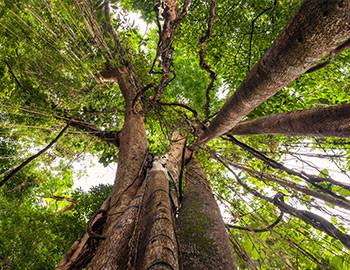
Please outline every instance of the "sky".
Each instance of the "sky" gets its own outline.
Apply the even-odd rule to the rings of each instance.
[[[115,178],[117,167],[117,163],[112,163],[105,167],[99,162],[98,157],[91,155],[86,155],[83,159],[73,162],[73,166],[74,178],[75,179],[73,188],[79,188],[87,192],[91,187],[96,186],[100,184],[113,184]]]

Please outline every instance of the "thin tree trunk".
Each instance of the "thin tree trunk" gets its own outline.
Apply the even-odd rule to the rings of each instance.
[[[233,255],[227,232],[218,206],[203,171],[200,166],[195,160],[191,160],[186,169],[186,190],[182,206],[180,210],[177,223],[178,227],[178,235],[180,244],[182,267],[187,270],[196,269],[214,269],[229,270],[236,269]]]
[[[134,240],[133,247],[135,244],[135,254],[131,254],[128,269],[141,269],[139,270],[163,269],[174,270],[179,269],[178,258],[178,248],[175,230],[175,218],[169,194],[170,194],[169,184],[170,180],[166,168],[161,164],[161,160],[155,160],[151,169],[148,173],[146,180],[146,188],[144,197],[142,201],[142,208],[138,218],[139,222],[135,231],[137,235]]]
[[[317,136],[321,137],[326,136],[350,138],[350,104],[346,104],[344,105],[334,106],[323,108],[304,110],[282,113],[247,121],[240,123],[228,132],[231,134],[243,135],[260,134],[277,134],[292,135],[313,136]]]
[[[259,62],[254,66],[233,96],[229,98],[212,122],[208,129],[203,132],[198,139],[197,144],[205,142],[227,132],[231,129],[246,115],[267,99],[296,79],[323,58],[347,40],[350,36],[350,4],[349,0],[334,0],[330,1],[310,0],[305,0],[297,13],[279,37],[274,42],[270,48]]]

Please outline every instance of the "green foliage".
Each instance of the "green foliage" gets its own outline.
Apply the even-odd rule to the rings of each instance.
[[[102,81],[98,74],[108,66],[119,66],[121,61],[112,36],[107,32],[102,1],[39,0],[19,1],[4,0],[0,5],[0,180],[13,168],[48,144],[71,118],[102,131],[120,131],[124,123],[125,103],[117,83]],[[54,147],[17,173],[0,191],[0,269],[52,269],[72,243],[84,232],[87,220],[110,192],[111,187],[100,185],[87,192],[72,189],[75,175],[71,164],[83,154],[95,155],[104,166],[118,160],[118,152],[115,147],[95,137],[94,133],[70,127]],[[207,43],[205,60],[218,76],[210,93],[210,110],[212,115],[219,110],[227,97],[234,93],[249,71],[270,46],[300,5],[300,0],[263,0],[235,1],[223,0],[218,2],[212,35]],[[209,82],[208,74],[199,66],[199,38],[206,32],[208,11],[207,1],[193,0],[188,13],[174,35],[174,59],[170,75],[171,79],[162,97],[161,102],[186,104],[198,112],[198,116],[180,106],[163,106],[146,102],[155,94],[155,88],[148,89],[142,96],[147,111],[145,120],[150,152],[162,156],[169,149],[171,132],[177,127],[190,132],[189,144],[196,139],[192,132],[205,117],[205,92]],[[231,229],[232,234],[246,254],[261,269],[283,269],[288,265],[298,269],[350,269],[350,261],[342,244],[299,220],[285,215],[280,223],[271,231],[256,233]],[[349,73],[350,51],[345,51],[330,65],[323,69],[302,76],[250,113],[246,118],[251,119],[280,112],[349,103]],[[285,165],[291,159],[302,164],[299,170],[312,169],[306,162],[316,162],[318,170],[312,173],[321,177],[333,177],[336,169],[338,178],[345,179],[349,168],[349,140],[336,138],[313,138],[260,135],[238,138],[243,142]],[[110,0],[111,8],[116,15],[111,19],[125,50],[125,55],[142,87],[150,83],[158,83],[162,75],[149,73],[157,49],[158,37],[153,1],[139,0]],[[235,177],[219,162],[214,160],[206,147],[196,155],[207,173],[216,196],[226,210],[226,221],[243,227],[260,228],[273,223],[280,213],[275,206],[251,195],[235,181]],[[349,232],[349,217],[332,204],[324,204],[310,196],[241,170],[235,172],[252,188],[271,198],[277,192],[285,192],[288,204],[324,215],[343,232]],[[217,137],[207,145],[222,158],[314,190],[318,189],[299,178],[273,168],[230,142]],[[139,14],[148,24],[148,32],[144,35],[122,16],[127,12]],[[350,191],[322,180],[318,185],[340,196],[350,198]],[[247,269],[247,260],[238,256],[239,269]],[[77,7],[74,2],[91,2],[88,10]],[[88,15],[95,20],[98,30],[91,26],[86,19]],[[154,70],[161,70],[157,63]]]
[[[54,269],[55,266],[65,253],[72,243],[82,235],[86,228],[86,223],[88,219],[92,214],[102,203],[111,191],[111,187],[101,185],[93,188],[88,192],[83,192],[78,190],[71,194],[72,202],[64,201],[59,201],[58,198],[70,196],[70,194],[60,192],[55,190],[54,194],[60,194],[60,196],[49,196],[53,188],[56,189],[57,183],[50,182],[42,186],[39,190],[33,188],[26,198],[14,198],[13,193],[18,191],[14,191],[8,196],[3,192],[0,193],[0,243],[1,247],[0,254],[0,269],[16,269],[20,270],[25,269]],[[39,198],[36,194],[42,194]]]

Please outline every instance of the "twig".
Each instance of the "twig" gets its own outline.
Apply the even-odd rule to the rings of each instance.
[[[277,3],[277,0],[275,0],[273,5],[274,6],[267,8],[257,15],[252,21],[251,25],[251,29],[249,43],[248,63],[248,72],[250,71],[251,59],[251,55],[252,43],[254,31],[255,23],[260,17],[268,11],[274,8]]]
[[[277,219],[271,224],[268,226],[264,228],[260,229],[256,229],[245,227],[238,226],[229,224],[225,224],[230,228],[242,230],[253,232],[260,233],[260,232],[264,232],[272,230],[282,219],[284,214],[285,213],[281,212]]]
[[[334,238],[339,240],[343,245],[350,249],[350,236],[344,233],[339,230],[331,223],[325,219],[311,212],[303,210],[299,210],[286,204],[284,201],[284,194],[278,193],[272,198],[266,196],[262,194],[255,189],[251,188],[243,182],[235,172],[219,157],[218,157],[214,151],[211,151],[213,157],[222,163],[235,177],[238,183],[246,190],[253,195],[278,207],[281,212],[287,213],[299,219],[312,226],[316,229],[324,232],[330,236]]]
[[[12,69],[12,68],[6,60],[5,63],[8,68],[9,72],[11,75],[13,79],[19,88],[23,88],[22,85],[14,73]]]
[[[232,142],[245,150],[251,154],[255,157],[263,161],[267,164],[273,168],[281,170],[291,175],[298,176],[319,189],[339,199],[344,199],[343,197],[338,195],[331,191],[318,184],[320,182],[327,181],[335,185],[337,185],[347,190],[350,190],[350,186],[332,179],[327,177],[328,178],[319,177],[308,174],[304,172],[299,172],[289,168],[280,163],[276,161],[271,159],[260,152],[238,140],[231,135],[227,135],[228,139]]]
[[[166,102],[159,102],[160,105],[167,106],[176,106],[181,107],[191,112],[192,113],[194,118],[197,118],[198,114],[197,111],[185,104],[173,102],[168,103]]]

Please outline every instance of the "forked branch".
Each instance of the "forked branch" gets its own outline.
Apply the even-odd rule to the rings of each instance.
[[[235,93],[226,102],[208,128],[200,136],[196,143],[197,145],[208,141],[227,132],[231,129],[246,115],[257,107],[263,102],[303,74],[315,64],[349,39],[350,35],[349,2],[345,0],[340,1],[304,1],[299,10],[280,36],[277,38],[263,57],[252,69]]]

